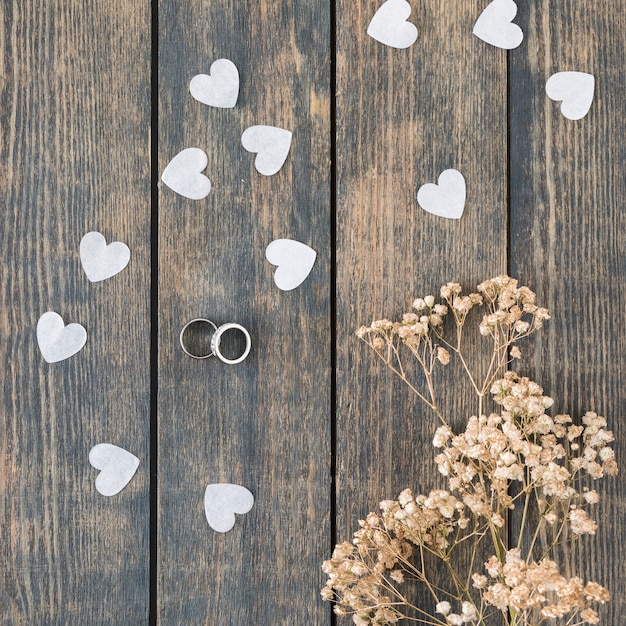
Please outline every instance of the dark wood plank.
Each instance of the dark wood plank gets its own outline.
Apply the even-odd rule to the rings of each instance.
[[[160,1],[159,171],[184,148],[199,147],[209,155],[206,171],[214,186],[206,200],[194,201],[178,196],[161,182],[159,198],[160,279],[159,378],[159,525],[158,618],[160,624],[327,624],[329,613],[318,596],[323,577],[319,567],[330,546],[330,338],[329,313],[330,281],[330,199],[329,2],[238,2],[226,0],[190,4]],[[243,324],[252,335],[252,352],[243,363],[230,367],[213,358],[195,362],[180,351],[178,336],[185,321],[204,315],[219,324],[233,321]],[[278,291],[273,282],[274,267],[265,260],[265,248],[273,239],[286,237],[302,241],[318,251],[317,263],[304,285],[289,293]],[[281,126],[294,132],[291,152],[282,170],[273,177],[263,177],[253,168],[254,156],[242,149],[241,132],[255,123]],[[203,509],[204,488],[212,482],[233,482],[247,487],[257,500],[250,514],[238,516],[233,531],[219,535],[208,526]],[[238,66],[241,79],[239,100],[235,109],[214,109],[194,100],[187,89],[192,76],[208,72],[213,61],[226,57]]]
[[[149,166],[150,20],[148,3],[130,3],[120,0],[65,2],[61,0],[9,1],[0,4],[0,62],[3,77],[0,94],[0,183],[3,217],[1,234],[0,311],[2,400],[0,418],[0,622],[14,626],[84,624],[147,624],[149,599],[149,389],[150,170]],[[101,441],[117,444],[137,455],[142,462],[135,478],[117,497],[105,498],[93,486],[98,472],[87,462],[90,448]],[[79,241],[90,229],[102,232],[108,241],[121,240],[131,247],[131,265],[117,276],[100,283],[89,283],[79,261]],[[87,328],[87,344],[80,353],[61,363],[45,364],[36,343],[37,319],[47,310],[59,312],[66,322],[79,322]]]
[[[625,276],[624,255],[623,199],[626,192],[624,138],[625,44],[624,14],[613,1],[605,0],[593,3],[565,0],[557,7],[546,1],[520,6],[520,22],[527,35],[526,53],[511,55],[511,142],[514,147],[511,161],[512,271],[537,289],[538,299],[548,307],[553,317],[537,338],[532,349],[533,361],[525,366],[524,373],[536,379],[555,400],[554,413],[569,413],[577,420],[588,409],[605,415],[616,435],[618,463],[624,459],[624,430],[621,418],[626,408],[623,393],[623,355],[626,342],[623,285]],[[621,624],[626,606],[626,584],[622,568],[626,558],[623,523],[626,493],[623,479],[605,478],[599,484],[602,499],[593,512],[600,525],[596,538],[588,538],[575,549],[558,557],[568,575],[596,580],[610,589],[613,599],[601,609],[601,624]],[[588,116],[574,122],[561,116],[559,104],[547,98],[544,87],[550,75],[560,71],[581,71],[596,75],[596,95]]]
[[[473,24],[484,6],[477,0],[447,4],[432,0],[412,5],[411,19],[419,31],[417,43],[405,50],[390,49],[366,35],[368,23],[382,2],[371,0],[360,4],[338,2],[337,129],[338,163],[337,252],[337,457],[338,541],[349,539],[358,519],[377,509],[380,500],[396,497],[406,486],[418,493],[442,486],[431,443],[438,420],[353,334],[357,327],[383,317],[398,319],[416,296],[437,295],[440,285],[456,280],[472,291],[480,281],[507,271],[507,198],[506,53],[485,44],[472,35]],[[436,182],[441,171],[456,167],[465,176],[468,191],[465,212],[459,221],[432,216],[417,206],[417,189],[426,182]],[[450,369],[442,381],[441,408],[458,428],[477,408],[466,388],[460,389],[461,371]],[[479,358],[487,355],[485,343],[474,339],[468,350]],[[425,591],[415,598],[422,608],[431,607],[431,599]]]

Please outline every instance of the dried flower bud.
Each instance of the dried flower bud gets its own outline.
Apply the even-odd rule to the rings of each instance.
[[[477,610],[473,603],[466,601],[462,602],[462,613],[465,619],[466,623],[472,620],[475,620],[478,616]]]
[[[439,602],[436,606],[435,612],[443,615],[446,616],[450,613],[451,609],[451,605],[450,603],[446,601],[441,601],[443,602]]]
[[[424,301],[427,306],[427,307],[432,308],[434,304],[435,300],[433,296],[431,295],[429,295],[424,298]]]
[[[380,337],[375,337],[372,341],[372,348],[375,350],[380,350],[384,348],[385,346],[385,341]]]
[[[450,354],[445,348],[439,347],[437,349],[437,360],[443,365],[447,365],[450,361]]]
[[[579,535],[586,534],[595,535],[598,526],[594,520],[588,517],[587,513],[582,509],[572,509],[569,513],[570,526],[572,531],[575,535]]]
[[[600,620],[597,612],[590,608],[586,608],[580,613],[580,617],[583,619],[584,623],[593,624],[598,624]]]
[[[421,311],[428,307],[427,306],[425,300],[422,298],[417,298],[412,302],[412,307],[418,311]]]
[[[491,523],[495,526],[501,528],[503,527],[505,522],[503,517],[498,513],[494,513],[491,517]]]
[[[510,356],[514,359],[520,359],[522,355],[520,350],[518,346],[513,346],[510,351]]]
[[[599,455],[600,459],[604,462],[614,459],[615,455],[613,450],[609,447],[605,447],[600,450]]]
[[[394,570],[390,572],[390,577],[396,582],[400,584],[404,582],[404,573],[400,570]]]
[[[443,320],[441,316],[437,314],[431,314],[429,318],[429,323],[430,321],[431,326],[436,327],[440,326],[443,324]]]
[[[584,589],[584,593],[588,600],[604,603],[610,600],[610,594],[608,590],[597,583],[591,581],[586,584]]]
[[[452,435],[451,432],[447,426],[441,426],[436,429],[435,434],[433,439],[433,443],[434,447],[439,448],[444,447],[447,442]]]
[[[523,334],[527,332],[529,330],[530,326],[531,325],[527,322],[523,321],[517,321],[514,325],[514,327],[515,331],[519,334]]]

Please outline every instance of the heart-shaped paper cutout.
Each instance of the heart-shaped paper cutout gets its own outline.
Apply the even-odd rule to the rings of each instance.
[[[522,43],[524,36],[522,29],[516,24],[512,23],[517,13],[518,9],[516,2],[513,0],[493,0],[485,9],[476,22],[473,31],[474,35],[489,44],[500,48],[509,50],[517,47]]]
[[[238,485],[226,483],[208,485],[205,492],[204,501],[205,514],[210,527],[217,532],[224,533],[230,531],[233,527],[235,523],[235,514],[243,515],[249,512],[252,508],[254,504],[254,498],[251,492],[244,487]]]
[[[235,64],[231,61],[227,59],[218,59],[211,66],[209,75],[201,74],[194,76],[190,82],[190,93],[197,100],[207,105],[222,108],[233,108],[236,104],[239,91],[239,73]]]
[[[292,132],[277,127],[261,125],[258,125],[247,128],[242,135],[241,140],[243,147],[250,152],[257,153],[255,161],[255,167],[258,172],[266,176],[270,176],[278,172],[283,165],[289,153],[292,137]]]
[[[316,251],[301,242],[288,239],[278,239],[270,243],[266,249],[266,258],[273,265],[278,266],[274,275],[275,284],[283,291],[289,291],[298,287],[307,278],[313,267],[316,260]]]
[[[595,85],[595,79],[593,75],[587,73],[577,72],[559,72],[551,76],[546,84],[546,92],[550,99],[557,101],[562,101],[561,108],[561,112],[567,119],[574,120],[579,120],[586,116],[593,102]]]
[[[198,148],[189,148],[182,151],[172,159],[163,172],[162,179],[165,184],[178,194],[190,199],[197,200],[205,198],[211,190],[211,181],[201,172],[206,168],[208,161],[206,153]]]
[[[123,270],[128,264],[130,260],[130,250],[124,243],[116,242],[107,245],[105,237],[99,232],[92,231],[86,234],[82,239],[80,243],[80,256],[82,265],[86,275],[91,282],[97,282],[105,280],[115,275]]]
[[[417,197],[418,202],[421,207],[428,212],[438,216],[453,219],[460,219],[463,213],[464,209],[466,194],[466,184],[463,175],[458,171],[454,169],[448,169],[441,173],[438,180],[438,184],[428,183],[424,185],[419,189]]]
[[[50,311],[43,314],[38,321],[36,334],[39,347],[45,361],[51,363],[62,361],[72,356],[80,351],[86,343],[87,335],[85,328],[81,325],[76,323],[65,325],[61,316],[55,312]]]
[[[367,30],[367,34],[384,45],[399,49],[407,48],[416,42],[418,35],[418,31],[415,25],[407,21],[411,13],[411,5],[405,0],[387,0],[378,10],[370,22]]]
[[[101,472],[97,477],[95,481],[96,490],[103,496],[113,496],[120,492],[130,481],[136,472],[140,463],[139,459],[129,452],[117,446],[106,443],[95,445],[89,452],[89,462],[93,467]]]

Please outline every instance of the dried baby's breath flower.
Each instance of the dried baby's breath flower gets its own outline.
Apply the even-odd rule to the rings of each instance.
[[[592,484],[606,475],[616,476],[618,469],[611,443],[615,438],[604,417],[590,410],[577,420],[566,414],[549,415],[554,402],[535,381],[507,369],[511,359],[521,360],[522,353],[516,342],[537,331],[550,317],[547,310],[537,305],[535,293],[504,274],[479,284],[475,293],[464,293],[460,283],[450,282],[440,288],[441,303],[431,295],[414,299],[411,310],[396,321],[384,318],[359,328],[355,333],[409,386],[441,422],[433,437],[436,466],[448,487],[416,495],[407,488],[394,500],[382,500],[379,513],[368,513],[350,542],[339,543],[322,570],[329,576],[321,597],[333,601],[336,615],[350,616],[355,624],[394,624],[407,618],[432,624],[483,626],[493,611],[502,611],[502,625],[531,626],[562,618],[569,624],[599,624],[599,617],[592,605],[609,601],[609,591],[596,582],[561,575],[552,556],[554,546],[597,533],[598,525],[587,512],[601,498]],[[440,409],[435,370],[457,357],[478,400],[462,420],[456,414],[451,421]],[[477,332],[492,343],[493,352],[480,377],[470,369],[462,347],[470,312],[479,307],[483,309]],[[403,587],[421,583],[432,597],[434,615],[410,603]],[[448,581],[431,583],[424,555],[437,559],[450,573]],[[459,546],[470,546],[472,555],[484,554],[489,546],[492,554],[481,568],[476,557],[466,564],[453,559]],[[516,507],[522,515],[515,535],[506,527],[507,514]],[[405,354],[416,360],[422,383],[410,380]],[[444,393],[466,397],[460,389],[445,388]]]
[[[600,620],[598,615],[592,608],[587,608],[582,611],[580,615],[584,622],[590,624],[598,624]]]
[[[575,535],[589,534],[594,535],[597,529],[597,523],[589,517],[583,509],[573,508],[569,513],[570,526],[572,531]]]
[[[418,311],[418,312],[423,310],[427,308],[426,301],[422,298],[417,298],[412,302],[412,307]]]
[[[450,354],[445,348],[439,347],[437,349],[437,360],[443,365],[447,365],[450,361]]]
[[[451,604],[447,601],[443,601],[438,603],[437,603],[436,607],[435,612],[443,615],[446,616],[451,612]]]

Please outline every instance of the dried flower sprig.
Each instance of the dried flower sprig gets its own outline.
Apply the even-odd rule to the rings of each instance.
[[[441,422],[433,437],[438,471],[447,479],[448,489],[415,496],[408,488],[395,500],[380,502],[381,514],[369,513],[350,542],[337,545],[332,557],[322,565],[329,578],[321,593],[324,599],[333,601],[336,614],[351,615],[355,624],[393,624],[405,619],[430,625],[481,625],[499,611],[510,626],[538,626],[556,618],[568,626],[599,623],[593,604],[609,601],[609,592],[598,583],[563,577],[551,557],[557,546],[597,532],[597,523],[587,511],[600,500],[592,481],[618,472],[612,447],[613,436],[603,416],[588,411],[576,425],[569,415],[547,415],[553,401],[538,384],[507,369],[512,359],[522,358],[516,342],[538,330],[549,317],[547,309],[536,306],[534,293],[506,275],[480,283],[476,292],[464,296],[460,285],[452,282],[442,287],[440,304],[431,295],[413,300],[412,311],[395,322],[384,319],[358,329],[357,334],[436,414]],[[448,365],[452,356],[457,356],[478,399],[478,412],[468,418],[463,431],[456,434],[437,403],[433,374],[436,367]],[[481,381],[471,372],[463,352],[463,335],[468,315],[474,307],[487,307],[478,328],[481,335],[491,338],[493,350]],[[434,600],[434,615],[411,603],[402,589],[413,581],[424,585]],[[409,380],[403,359],[406,348],[419,364],[427,388],[421,391]],[[428,578],[427,558],[437,558],[448,572],[449,588],[438,587]],[[522,519],[515,539],[502,532],[509,510],[522,507]],[[453,558],[460,545],[470,546],[468,562],[460,565]],[[482,567],[475,562],[488,545],[494,552]],[[495,410],[487,414],[484,410],[489,395]]]

